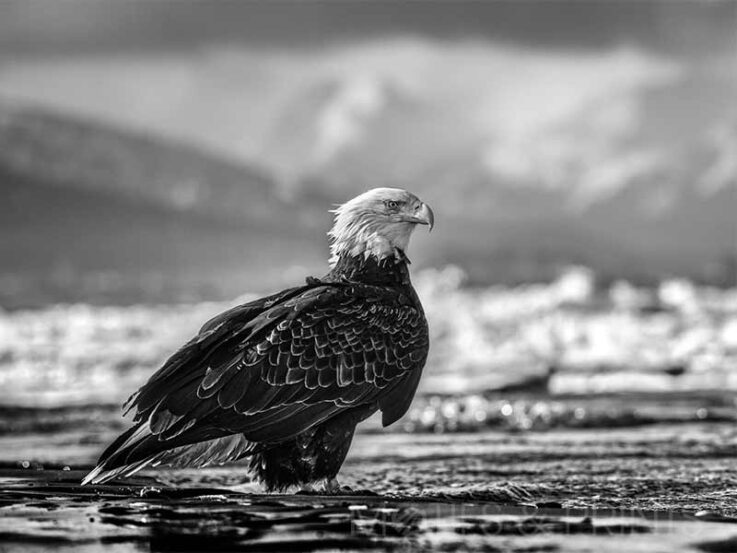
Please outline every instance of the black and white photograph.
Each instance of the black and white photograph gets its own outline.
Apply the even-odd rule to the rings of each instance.
[[[0,553],[398,551],[724,553],[737,551],[737,0],[0,0]]]

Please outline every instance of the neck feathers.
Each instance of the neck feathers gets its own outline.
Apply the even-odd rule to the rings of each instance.
[[[366,257],[362,255],[358,256],[342,255],[331,265],[331,270],[324,280],[336,282],[352,281],[367,284],[389,286],[411,286],[408,267],[409,261],[402,250],[397,250],[395,255],[379,259],[373,255]]]
[[[374,257],[379,263],[389,258],[396,261],[407,260],[403,252],[406,250],[414,225],[405,223],[379,221],[373,212],[355,210],[348,203],[333,211],[336,215],[334,226],[329,232],[331,257],[330,266],[335,267],[341,258],[362,258],[366,260]]]

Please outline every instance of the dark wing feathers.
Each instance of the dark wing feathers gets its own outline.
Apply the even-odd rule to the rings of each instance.
[[[148,431],[117,440],[104,454],[99,468],[107,472],[110,459],[138,467],[144,455],[166,459],[165,451],[204,440],[217,440],[231,434],[241,434],[250,442],[274,442],[288,439],[350,407],[361,404],[373,404],[382,409],[385,426],[403,415],[410,403],[428,352],[427,324],[419,304],[413,304],[400,292],[389,288],[357,284],[325,284],[318,281],[307,286],[293,289],[231,309],[207,322],[198,335],[172,356],[128,402],[129,409],[135,407],[138,426]]]

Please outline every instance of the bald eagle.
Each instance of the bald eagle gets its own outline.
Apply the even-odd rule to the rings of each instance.
[[[82,484],[103,482],[131,475],[148,466],[207,466],[249,457],[251,474],[270,491],[325,482],[325,491],[338,491],[336,476],[348,452],[356,425],[380,409],[383,426],[389,426],[405,414],[414,396],[429,350],[428,326],[421,303],[411,283],[405,249],[417,224],[434,226],[433,210],[410,192],[393,188],[376,188],[334,209],[334,227],[330,230],[331,270],[322,278],[307,278],[306,284],[232,308],[204,324],[199,333],[172,356],[127,402],[127,411],[135,410],[134,426],[122,434],[103,453],[97,465],[85,478]]]

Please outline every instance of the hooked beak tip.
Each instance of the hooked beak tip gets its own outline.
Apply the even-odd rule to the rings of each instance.
[[[434,227],[434,214],[431,208],[427,204],[423,203],[420,209],[418,216],[421,220],[423,224],[427,224],[429,228],[430,233]]]

